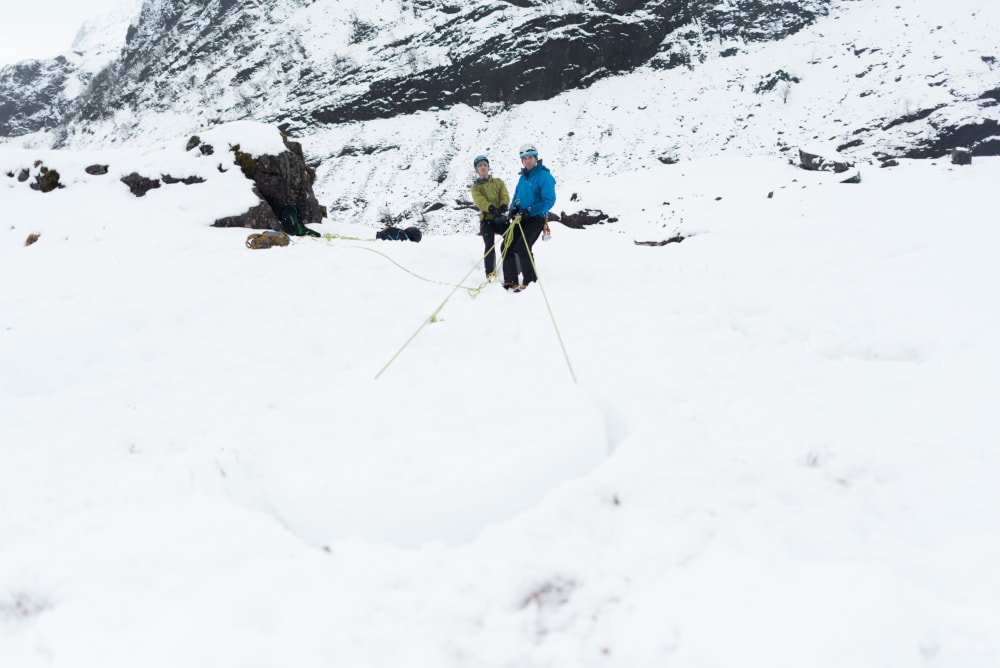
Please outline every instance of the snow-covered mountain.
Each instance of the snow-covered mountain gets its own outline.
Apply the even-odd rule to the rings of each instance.
[[[518,167],[513,151],[524,141],[535,141],[562,185],[584,196],[587,180],[650,164],[723,154],[774,155],[817,143],[854,160],[941,155],[955,146],[968,146],[976,156],[1000,152],[1000,72],[995,35],[1000,26],[1000,6],[983,0],[943,2],[883,0],[723,0],[602,0],[433,2],[429,0],[255,0],[246,2],[146,0],[105,23],[105,39],[83,43],[55,61],[23,63],[0,70],[0,134],[12,145],[81,147],[172,140],[236,119],[269,122],[300,138],[318,173],[317,192],[332,214],[371,224],[388,217],[444,232],[468,225],[467,195],[472,155],[491,153],[497,174],[511,178]]]
[[[263,0],[242,3],[193,1],[148,0],[139,6],[116,59],[91,77],[89,90],[69,94],[76,103],[61,113],[58,123],[71,132],[80,124],[111,119],[125,107],[145,115],[183,110],[206,121],[239,119],[250,115],[297,129],[387,117],[461,104],[476,105],[496,103],[506,106],[543,99],[643,65],[665,68],[687,65],[727,42],[732,53],[738,44],[784,38],[826,13],[830,0],[803,0],[795,3],[746,0],[730,5],[699,1],[587,0],[443,3],[426,0],[343,1]],[[16,104],[7,115],[5,135],[16,118],[22,131],[45,129],[49,119]],[[131,126],[117,129],[127,135],[149,124],[138,120]],[[4,95],[15,101],[23,91],[7,88]],[[37,76],[39,84],[55,79],[52,73]],[[67,61],[63,70],[80,69]]]

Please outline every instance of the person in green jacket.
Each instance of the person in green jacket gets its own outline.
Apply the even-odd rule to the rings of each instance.
[[[487,278],[494,276],[496,266],[495,239],[498,234],[502,239],[508,225],[506,213],[510,199],[506,185],[502,180],[491,175],[488,158],[483,154],[474,158],[474,168],[478,176],[471,187],[472,198],[479,211],[479,233],[484,242],[484,266]],[[504,250],[501,244],[501,256]]]

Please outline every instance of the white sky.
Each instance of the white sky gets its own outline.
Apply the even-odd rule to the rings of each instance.
[[[0,65],[31,58],[46,58],[53,57],[69,49],[80,27],[85,21],[97,17],[122,4],[122,0],[90,0],[83,2],[76,0],[52,0],[45,3],[43,12],[34,2],[5,3],[3,20],[0,24]]]

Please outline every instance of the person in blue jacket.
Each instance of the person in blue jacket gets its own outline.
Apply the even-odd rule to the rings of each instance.
[[[519,152],[522,168],[509,210],[509,218],[513,221],[516,216],[520,215],[520,229],[516,225],[512,231],[513,237],[503,263],[503,288],[513,291],[521,291],[531,283],[537,281],[532,250],[534,243],[546,228],[548,215],[556,200],[555,179],[539,158],[537,149],[533,143],[521,145]],[[519,281],[519,274],[524,277]]]

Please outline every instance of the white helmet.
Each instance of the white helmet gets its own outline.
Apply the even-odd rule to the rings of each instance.
[[[529,156],[533,156],[537,158],[538,152],[536,146],[532,143],[525,143],[520,147],[519,152],[519,157],[522,158]]]

